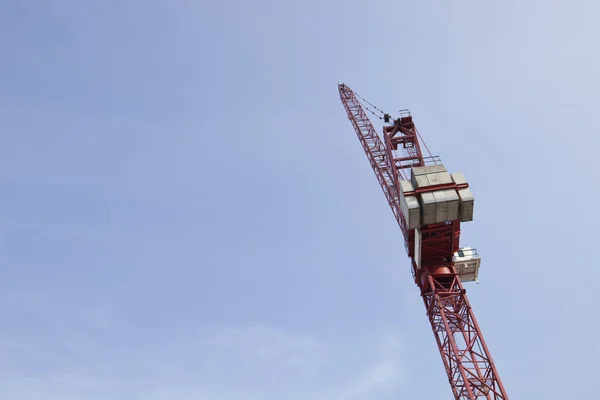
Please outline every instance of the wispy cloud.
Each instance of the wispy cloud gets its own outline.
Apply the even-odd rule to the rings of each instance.
[[[353,347],[365,360],[356,362],[356,358],[347,356],[347,349],[353,346],[341,338],[337,341],[303,335],[258,323],[205,331],[199,335],[173,333],[159,339],[143,340],[143,332],[123,332],[107,312],[96,309],[86,310],[75,306],[69,311],[49,306],[28,309],[37,323],[43,320],[54,327],[40,340],[5,331],[0,336],[0,381],[3,397],[25,399],[43,398],[69,400],[110,398],[115,399],[142,396],[150,400],[160,400],[173,398],[222,400],[245,399],[279,399],[302,400],[306,398],[337,400],[361,399],[395,387],[403,375],[398,336],[390,335]],[[17,366],[25,362],[22,369]]]
[[[283,366],[293,367],[306,374],[315,374],[323,361],[322,346],[316,340],[303,336],[291,334],[282,330],[270,328],[261,324],[255,324],[242,328],[225,330],[211,336],[203,343],[207,345],[235,352],[238,356],[246,361],[274,363]]]
[[[346,400],[362,398],[363,396],[370,395],[383,389],[387,388],[398,379],[399,374],[397,365],[395,363],[383,361],[374,365],[363,373],[357,380],[342,390],[337,398],[340,400]]]
[[[345,400],[369,398],[379,393],[391,390],[399,387],[406,377],[407,370],[404,365],[401,352],[401,341],[398,335],[389,332],[384,334],[379,345],[380,349],[377,361],[371,364],[346,386],[339,391],[335,398],[339,400]]]

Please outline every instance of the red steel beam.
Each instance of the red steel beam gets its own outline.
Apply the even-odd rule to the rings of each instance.
[[[421,227],[421,268],[417,269],[414,257],[415,230],[408,230],[400,206],[399,169],[425,165],[418,139],[418,133],[410,115],[396,120],[393,126],[384,127],[382,139],[376,132],[353,91],[343,83],[337,86],[344,107],[397,221],[400,225],[411,262],[413,277],[420,290],[455,400],[473,400],[485,398],[489,400],[508,400],[507,395],[467,298],[466,294],[452,261],[452,257],[459,247],[460,235],[460,220]],[[467,188],[467,184],[458,185],[454,183],[418,189],[404,195],[411,195],[438,190]],[[403,157],[397,158],[394,152],[402,144]],[[396,162],[413,160],[418,163],[398,166]]]

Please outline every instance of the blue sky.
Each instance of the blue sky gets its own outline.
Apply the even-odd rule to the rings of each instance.
[[[451,398],[451,393],[417,288],[412,281],[400,233],[340,103],[336,85],[342,81],[386,111],[410,108],[422,135],[451,171],[464,171],[476,197],[475,222],[463,225],[462,244],[477,247],[483,259],[480,283],[466,288],[510,398],[548,399],[593,398],[600,346],[594,335],[600,324],[594,285],[600,278],[594,255],[597,222],[599,125],[596,110],[599,104],[598,5],[590,1],[458,2],[340,1],[321,2],[231,1],[5,1],[0,8],[0,85],[0,398],[20,400],[140,399],[249,400],[371,400]]]

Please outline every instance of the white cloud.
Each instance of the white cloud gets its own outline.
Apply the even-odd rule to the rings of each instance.
[[[404,366],[401,355],[401,342],[399,336],[389,332],[383,335],[380,345],[380,352],[378,360],[365,370],[334,397],[339,400],[363,399],[370,398],[378,393],[387,392],[397,389],[402,382],[406,379],[407,370]]]
[[[399,373],[397,365],[393,362],[382,361],[367,370],[354,382],[347,387],[341,390],[339,395],[335,397],[339,400],[346,400],[362,398],[384,389],[388,388],[398,379]]]
[[[225,329],[214,332],[196,342],[191,342],[190,346],[214,359],[221,358],[221,362],[230,362],[230,358],[234,358],[238,366],[249,366],[254,369],[258,367],[268,368],[291,369],[295,373],[300,373],[306,375],[313,375],[317,372],[324,359],[322,346],[316,340],[299,335],[288,333],[283,330],[271,328],[261,324],[253,324],[245,327]]]
[[[357,400],[395,389],[402,379],[403,373],[399,340],[396,335],[386,334],[376,340],[366,340],[357,345],[348,338],[339,337],[336,341],[313,338],[260,324],[216,330],[194,337],[168,337],[170,341],[157,338],[142,343],[136,342],[132,336],[117,338],[122,334],[104,313],[97,312],[90,314],[82,313],[66,318],[60,312],[54,317],[48,314],[43,318],[60,322],[59,334],[38,342],[30,338],[19,338],[0,335],[0,372],[1,398],[35,399],[39,393],[44,393],[44,398],[62,400],[141,397],[151,400],[165,400],[173,397],[198,400],[275,399],[303,400],[307,398],[329,400]],[[125,351],[110,347],[114,343],[127,344]],[[20,362],[25,363],[20,370],[7,368]],[[43,356],[43,365],[38,364]]]

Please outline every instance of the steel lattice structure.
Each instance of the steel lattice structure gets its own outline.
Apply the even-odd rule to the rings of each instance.
[[[355,93],[344,83],[337,86],[344,107],[403,234],[406,249],[411,260],[413,276],[422,296],[455,399],[460,400],[483,399],[504,400],[508,398],[468,300],[460,278],[453,262],[453,256],[459,248],[460,232],[460,221],[456,220],[424,225],[411,230],[401,208],[401,196],[400,177],[406,177],[410,168],[426,166],[428,158],[435,162],[435,157],[423,157],[418,132],[409,113],[405,111],[389,126],[384,126],[383,135],[378,135]],[[447,183],[428,188],[415,189],[415,194],[433,190],[457,189],[467,188],[468,184]],[[390,116],[386,113],[383,118],[390,123]],[[404,153],[400,157],[397,153],[398,148]]]

